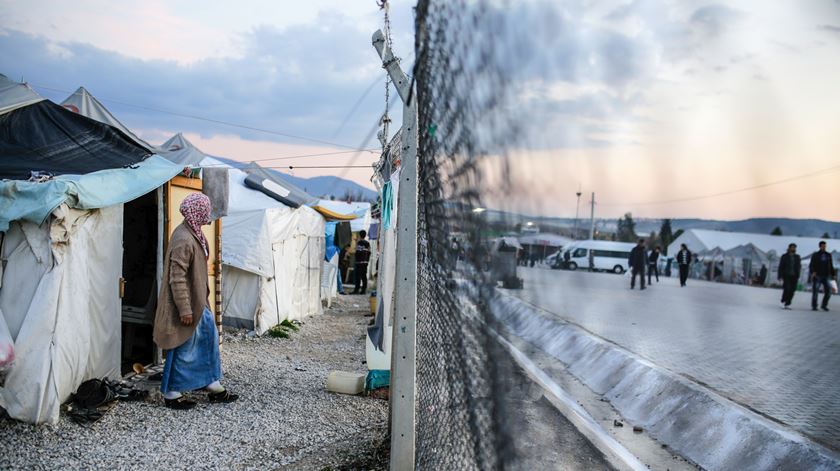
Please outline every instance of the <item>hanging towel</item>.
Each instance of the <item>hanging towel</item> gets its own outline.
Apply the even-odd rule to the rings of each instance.
[[[222,168],[204,167],[202,174],[202,192],[211,200],[211,220],[215,220],[227,215],[228,211],[229,187],[228,172],[228,168]]]
[[[391,217],[393,209],[393,186],[390,181],[387,181],[382,188],[381,203],[381,218],[383,230],[388,230],[391,226]]]

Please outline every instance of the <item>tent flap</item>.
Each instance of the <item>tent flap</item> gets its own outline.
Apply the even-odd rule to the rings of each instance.
[[[8,230],[10,221],[21,220],[41,224],[55,208],[64,203],[75,209],[97,209],[127,202],[137,198],[159,187],[179,173],[181,168],[158,156],[153,156],[130,168],[123,168],[102,170],[84,175],[62,175],[42,183],[23,181],[0,181],[0,231]]]

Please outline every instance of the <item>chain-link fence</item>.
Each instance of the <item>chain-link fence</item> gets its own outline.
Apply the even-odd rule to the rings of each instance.
[[[505,422],[503,372],[498,370],[500,352],[491,333],[491,321],[480,295],[488,251],[484,240],[483,209],[478,186],[485,177],[482,167],[490,149],[497,155],[516,137],[509,115],[497,112],[504,104],[506,73],[493,58],[500,46],[490,39],[503,25],[483,2],[420,1],[416,12],[416,54],[418,58],[414,73],[419,124],[418,170],[419,176],[417,357],[416,460],[417,469],[498,469],[514,461],[514,449]],[[470,278],[470,284],[459,282]]]

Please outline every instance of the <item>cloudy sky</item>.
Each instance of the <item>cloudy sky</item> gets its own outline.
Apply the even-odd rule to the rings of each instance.
[[[72,2],[34,0],[0,0],[0,72],[16,80],[24,79],[46,98],[61,101],[80,85],[85,87],[125,124],[150,143],[159,144],[180,131],[205,152],[246,161],[276,157],[347,151],[361,146],[376,125],[384,107],[384,73],[370,39],[373,32],[382,26],[383,16],[375,1],[311,0],[304,2],[251,1],[227,2],[142,0],[126,1],[87,0]],[[413,59],[413,3],[393,0],[391,9],[395,48],[409,68]],[[346,165],[356,153],[262,162],[266,165]],[[155,112],[148,108],[208,118],[314,140],[298,139]],[[346,176],[370,187],[370,171],[366,169],[347,170]],[[357,157],[355,165],[374,163],[379,155],[365,152]],[[339,170],[296,169],[293,174],[306,177]],[[379,147],[375,134],[367,148]]]
[[[497,39],[528,44],[532,52],[524,64],[516,97],[539,125],[527,130],[527,147],[513,151],[513,196],[488,201],[504,208],[549,215],[574,215],[576,189],[597,193],[599,215],[684,216],[733,219],[760,216],[816,217],[840,221],[840,25],[840,0],[763,1],[560,0],[512,2],[507,15],[512,37]],[[179,130],[206,152],[245,161],[347,150],[364,144],[384,107],[384,76],[370,42],[371,33],[382,24],[382,15],[374,1],[323,0],[302,2],[86,1],[0,0],[0,73],[30,82],[44,96],[59,101],[82,84],[143,138],[159,144]],[[391,0],[395,48],[408,68],[413,61],[413,2]],[[267,165],[339,165],[351,162],[354,152],[330,156],[262,162]],[[165,114],[152,108],[274,131],[267,133]],[[786,183],[710,198],[694,198],[791,179]],[[370,185],[368,169],[347,170],[346,177]],[[377,158],[374,153],[362,153],[353,164],[369,164]],[[336,170],[295,169],[295,175],[310,176]],[[379,146],[374,138],[366,146]]]

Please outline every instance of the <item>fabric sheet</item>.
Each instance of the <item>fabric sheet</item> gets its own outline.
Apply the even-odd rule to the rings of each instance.
[[[211,212],[211,220],[216,220],[228,214],[229,186],[228,168],[218,167],[204,167],[202,177],[202,192],[210,199],[212,211]]]
[[[348,222],[340,222],[336,228],[335,237],[335,245],[341,249],[351,244],[352,240],[352,235],[351,224]]]

